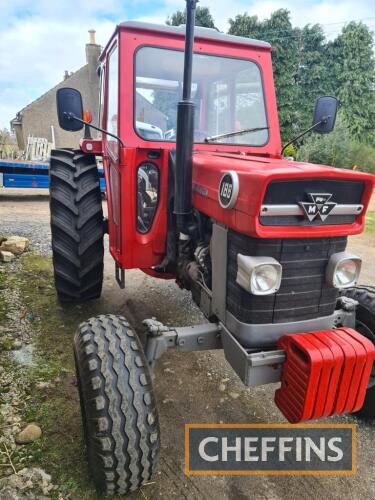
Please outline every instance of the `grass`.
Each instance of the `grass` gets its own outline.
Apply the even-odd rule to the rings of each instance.
[[[7,306],[5,301],[4,300],[0,300],[0,322],[5,321],[7,312]],[[7,282],[5,272],[4,274],[1,270],[0,273],[0,291],[6,288],[6,284]]]
[[[0,287],[5,288],[16,286],[21,297],[28,321],[34,333],[33,338],[35,357],[35,366],[20,368],[16,365],[7,367],[16,376],[20,376],[26,386],[24,412],[22,416],[23,424],[35,422],[42,428],[42,438],[29,445],[17,448],[14,460],[24,467],[41,467],[52,476],[53,483],[58,485],[59,490],[52,493],[52,498],[57,498],[59,493],[68,494],[70,499],[85,500],[98,498],[88,474],[77,389],[75,385],[75,373],[72,348],[72,338],[77,325],[95,313],[98,304],[92,303],[86,306],[77,305],[67,308],[63,307],[57,302],[54,289],[52,266],[52,260],[28,253],[18,260],[19,272],[10,274],[5,271],[0,277]],[[0,325],[5,321],[6,305],[0,308]],[[50,387],[39,389],[35,385],[41,381],[51,383]]]
[[[58,491],[52,493],[52,498],[57,500],[59,492],[68,495],[71,500],[94,500],[100,498],[95,490],[89,474],[84,443],[78,393],[76,385],[72,343],[73,335],[79,323],[94,315],[108,311],[100,311],[101,305],[96,300],[82,305],[63,306],[58,303],[55,292],[51,259],[44,258],[28,252],[20,260],[20,271],[17,275],[17,285],[34,332],[35,366],[28,369],[27,377],[29,390],[26,410],[23,417],[24,423],[35,422],[42,427],[42,437],[30,445],[20,448],[20,458],[24,457],[24,466],[34,466],[43,468],[47,473],[51,474],[53,483],[58,485]],[[41,390],[36,388],[36,384],[41,381],[52,383],[51,387]],[[143,492],[136,492],[126,498],[143,499]]]
[[[375,211],[371,211],[367,213],[366,218],[366,233],[375,234]]]
[[[59,485],[59,491],[70,495],[71,499],[92,499],[97,498],[88,474],[82,430],[78,396],[75,384],[75,375],[72,348],[72,338],[77,325],[89,316],[93,306],[83,307],[79,306],[63,307],[57,302],[54,289],[52,265],[51,260],[28,253],[22,260],[22,279],[20,287],[28,312],[32,319],[32,327],[35,333],[36,366],[31,370],[29,375],[34,384],[38,381],[44,381],[53,384],[50,388],[33,391],[24,420],[28,422],[36,421],[42,427],[43,433],[42,439],[33,443],[30,448],[31,465],[42,467],[52,475],[54,483]]]

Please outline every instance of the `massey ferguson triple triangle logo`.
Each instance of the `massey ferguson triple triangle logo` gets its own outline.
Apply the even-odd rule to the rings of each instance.
[[[314,220],[318,215],[323,222],[326,219],[336,205],[336,203],[329,201],[333,194],[315,194],[309,193],[308,196],[311,202],[299,202],[310,222]]]

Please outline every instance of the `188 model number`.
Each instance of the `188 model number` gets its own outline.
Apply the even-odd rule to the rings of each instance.
[[[233,189],[233,187],[232,183],[228,182],[223,182],[221,189],[221,191],[220,196],[224,199],[230,200]]]
[[[232,208],[235,204],[237,200],[239,188],[239,181],[237,173],[233,171],[229,171],[224,174],[221,179],[218,194],[219,202],[222,208],[228,209]]]

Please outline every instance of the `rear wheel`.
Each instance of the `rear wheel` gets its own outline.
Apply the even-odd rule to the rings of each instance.
[[[104,253],[103,240],[104,231],[102,205],[99,181],[99,176],[94,155],[88,155],[79,150],[60,149],[52,151],[50,163],[50,205],[53,261],[56,290],[60,301],[83,301],[100,297],[103,278],[103,257]]]
[[[91,474],[98,490],[104,494],[124,494],[139,488],[149,480],[156,468],[160,444],[157,410],[148,366],[140,341],[123,317],[110,315],[101,315],[80,325],[74,340],[76,367],[87,450]]]
[[[375,290],[371,287],[359,287],[346,290],[342,294],[340,294],[358,301],[358,305],[356,309],[356,330],[369,339],[375,344]],[[375,365],[374,365],[370,378],[363,407],[356,413],[360,416],[367,418],[375,418]]]

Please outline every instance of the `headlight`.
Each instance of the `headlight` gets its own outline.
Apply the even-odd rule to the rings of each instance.
[[[236,282],[247,291],[255,295],[266,295],[275,293],[280,287],[282,272],[282,266],[276,260],[271,257],[254,257],[238,254],[237,259],[238,268]]]
[[[347,288],[353,286],[357,283],[359,276],[362,262],[360,258],[347,252],[341,252],[331,256],[327,268],[327,272],[326,276],[328,285],[335,288]]]

